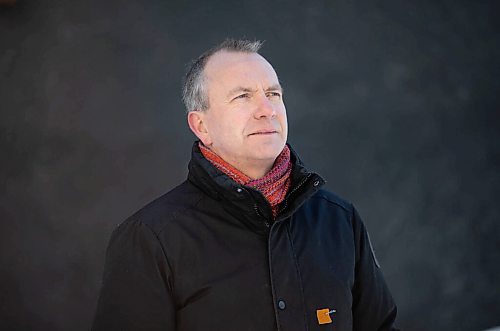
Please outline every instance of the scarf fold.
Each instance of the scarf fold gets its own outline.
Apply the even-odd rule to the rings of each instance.
[[[244,185],[256,189],[262,193],[271,206],[273,218],[276,218],[279,209],[279,205],[284,199],[291,185],[291,180],[290,176],[292,168],[290,160],[290,149],[286,144],[283,150],[278,156],[272,168],[264,177],[254,180],[249,177],[224,160],[211,150],[200,142],[199,147],[204,157],[211,162],[214,166],[240,185]]]

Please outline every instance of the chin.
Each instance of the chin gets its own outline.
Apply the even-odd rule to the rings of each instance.
[[[273,159],[273,162],[282,151],[284,147],[285,143],[282,144],[275,144],[263,146],[259,148],[259,147],[256,148],[252,151],[256,159],[267,160]]]

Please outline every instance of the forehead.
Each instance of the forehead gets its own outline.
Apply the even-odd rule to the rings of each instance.
[[[213,55],[208,61],[205,67],[204,74],[209,84],[221,85],[225,87],[229,88],[236,84],[243,85],[251,85],[247,87],[253,87],[256,85],[272,85],[278,83],[277,75],[270,63],[263,57],[256,53],[228,52],[222,51]]]

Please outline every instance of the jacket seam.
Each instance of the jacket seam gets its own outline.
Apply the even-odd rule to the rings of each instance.
[[[180,216],[178,215],[182,215],[184,211],[190,210],[197,207],[201,200],[205,199],[204,198],[202,195],[192,206],[185,206],[182,208],[171,213],[173,214],[168,219],[169,222],[174,221]],[[166,221],[165,224],[158,230],[157,235],[160,235],[165,229],[168,225],[168,224]]]
[[[149,230],[153,235],[157,241],[162,251],[164,257],[166,261],[168,267],[171,274],[172,282],[173,283],[169,285],[172,296],[172,300],[173,302],[175,297],[176,297],[174,284],[175,282],[173,270],[172,266],[166,253],[166,250],[159,237],[159,233],[157,234],[148,224],[144,222],[140,219],[137,220],[144,226],[149,229]]]
[[[299,284],[301,296],[302,305],[305,330],[309,330],[308,325],[308,315],[306,309],[305,299],[303,287],[303,281],[297,257],[295,252],[295,248],[291,239],[290,228],[290,223],[289,221],[286,225],[287,234],[288,240],[292,250],[292,255],[293,257],[296,270],[299,280]]]
[[[332,204],[340,207],[347,212],[352,213],[352,203],[350,206],[351,208],[349,208],[338,202],[334,201],[333,201],[327,197],[326,197],[323,195],[316,195],[310,198],[311,199],[322,199]]]
[[[274,228],[276,223],[274,223],[271,227],[268,237],[267,243],[268,247],[268,258],[269,272],[271,284],[271,291],[273,302],[273,307],[275,315],[275,319],[277,330],[280,331],[281,329],[280,323],[279,320],[279,315],[278,311],[276,307],[276,300],[277,300],[275,287],[274,282],[273,270],[272,265],[271,239],[273,228],[273,226]]]
[[[138,222],[145,227],[150,231],[157,241],[162,251],[164,257],[166,261],[168,267],[171,274],[172,284],[169,284],[170,290],[172,293],[173,299],[177,297],[175,293],[175,289],[174,282],[175,284],[174,274],[173,270],[172,265],[169,259],[162,241],[159,237],[163,231],[164,231],[168,224],[164,224],[158,232],[153,229],[150,225],[139,218],[136,218]],[[184,207],[179,211],[174,211],[169,219],[170,221],[177,219],[178,215],[188,209],[188,207]],[[203,198],[202,195],[195,203],[193,206],[196,207]]]
[[[354,245],[354,275],[353,290],[356,286],[357,280],[357,273],[358,265],[359,261],[358,256],[360,252],[359,247],[359,243],[356,238],[355,218],[355,209],[353,204],[351,204],[351,209],[349,217],[349,220],[352,232],[352,237]]]

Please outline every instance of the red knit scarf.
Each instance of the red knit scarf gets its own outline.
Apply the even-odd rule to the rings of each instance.
[[[211,162],[214,166],[227,175],[236,182],[242,185],[248,186],[256,189],[262,193],[270,204],[274,219],[277,216],[279,204],[283,201],[290,187],[291,181],[290,177],[292,166],[290,159],[290,150],[286,144],[283,150],[278,156],[272,168],[264,177],[254,180],[249,177],[228,163],[200,142],[199,147],[204,157]]]

